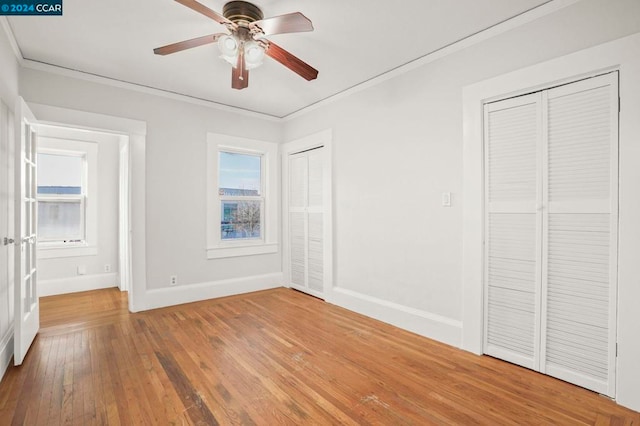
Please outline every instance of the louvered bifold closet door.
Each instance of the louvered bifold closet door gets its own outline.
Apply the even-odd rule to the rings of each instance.
[[[533,369],[539,369],[541,252],[540,174],[541,144],[541,94],[534,94],[485,105],[485,222],[485,322],[484,353]]]
[[[306,210],[308,193],[307,178],[307,158],[304,154],[296,154],[289,157],[289,229],[289,243],[290,281],[292,286],[299,289],[305,289],[307,286],[307,216]]]
[[[289,202],[290,276],[291,286],[320,298],[324,298],[324,242],[324,160],[322,147],[289,155]]]
[[[544,175],[543,251],[542,338],[541,371],[554,376],[610,396],[614,396],[615,380],[618,184],[618,103],[617,72],[552,89],[544,93],[544,115],[547,126],[544,136],[543,163],[547,166]]]
[[[307,244],[308,256],[308,285],[310,289],[321,294],[324,289],[324,265],[323,210],[323,184],[324,172],[323,153],[322,148],[307,152],[308,164],[308,238]]]

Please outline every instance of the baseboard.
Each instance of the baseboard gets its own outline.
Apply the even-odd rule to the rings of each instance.
[[[39,297],[70,293],[115,287],[117,287],[118,282],[116,273],[107,273],[103,274],[83,275],[61,279],[45,280],[38,281],[38,291]]]
[[[461,346],[462,326],[461,321],[456,320],[435,314],[380,299],[350,290],[338,287],[334,287],[327,301],[331,303],[378,320],[435,340],[457,347]]]
[[[282,287],[283,277],[282,272],[276,273],[216,281],[150,290],[146,292],[145,302],[141,304],[146,309],[153,309],[216,298],[275,288]]]
[[[10,363],[14,353],[14,342],[13,323],[5,335],[0,342],[0,381],[3,378]]]

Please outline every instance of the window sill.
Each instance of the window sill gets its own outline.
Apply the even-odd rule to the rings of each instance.
[[[98,255],[98,250],[96,246],[39,246],[37,250],[37,259],[44,259],[59,258],[70,257],[93,256]]]
[[[263,244],[245,245],[223,246],[207,249],[207,259],[215,259],[246,256],[277,253],[278,251],[278,243],[265,243]]]

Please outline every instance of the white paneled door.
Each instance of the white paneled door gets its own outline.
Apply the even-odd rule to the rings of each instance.
[[[289,266],[290,282],[292,287],[324,299],[325,240],[324,233],[324,192],[325,168],[323,147],[290,155],[288,171],[289,186]]]
[[[16,120],[15,128],[16,138],[15,167],[15,230],[17,234],[15,254],[15,295],[14,346],[14,365],[21,365],[39,329],[39,303],[37,285],[36,252],[37,211],[36,194],[36,159],[37,135],[34,127],[36,122],[35,118],[22,98],[18,98],[15,114]]]
[[[485,353],[525,366],[613,397],[615,389],[618,190],[618,74],[611,73],[531,94],[485,105],[485,200],[486,210],[485,239]]]

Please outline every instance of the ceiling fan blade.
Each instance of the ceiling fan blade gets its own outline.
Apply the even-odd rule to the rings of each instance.
[[[226,35],[223,33],[219,33],[200,37],[175,43],[154,49],[154,53],[158,55],[166,55],[189,49],[207,44],[215,43],[221,36]]]
[[[313,31],[313,26],[310,20],[300,12],[295,12],[256,21],[250,24],[251,28],[259,27],[265,35],[269,35],[285,33],[289,33]]]
[[[236,89],[241,90],[248,87],[249,74],[246,68],[246,64],[244,54],[244,49],[240,49],[239,53],[236,67],[233,68],[232,73],[232,88]]]
[[[174,0],[177,2],[212,19],[221,24],[230,25],[236,29],[237,25],[218,13],[209,8],[202,4],[194,0]]]
[[[318,71],[303,61],[269,40],[266,54],[309,81],[317,78],[318,74]]]

